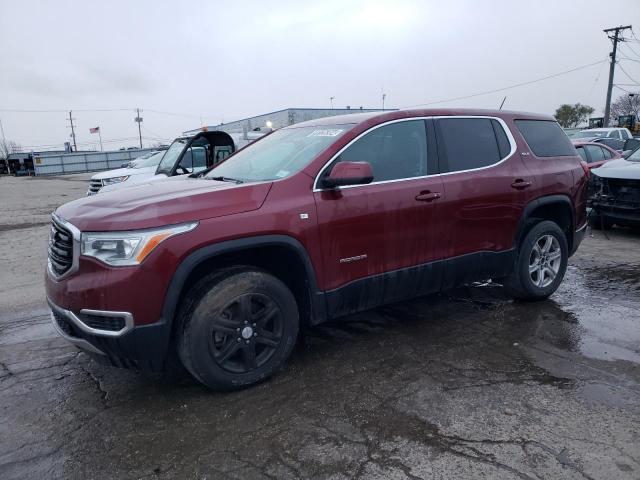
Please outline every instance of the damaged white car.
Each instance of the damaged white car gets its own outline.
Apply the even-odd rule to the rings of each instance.
[[[595,229],[609,229],[615,225],[626,226],[640,226],[640,147],[625,159],[613,160],[596,169],[591,170],[591,180],[589,200],[591,211],[589,218],[591,226]]]

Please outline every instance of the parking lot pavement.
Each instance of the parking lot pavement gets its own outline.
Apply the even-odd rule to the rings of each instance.
[[[188,378],[177,376],[161,378],[100,366],[55,336],[43,303],[10,305],[25,280],[3,273],[0,322],[0,478],[279,478],[592,479],[639,479],[640,469],[640,232],[614,229],[606,239],[599,231],[591,233],[571,261],[564,284],[550,300],[536,303],[513,303],[494,285],[475,286],[350,316],[346,321],[313,328],[305,334],[285,370],[270,381],[249,390],[228,394],[212,393]],[[46,234],[46,227],[10,229],[12,239]],[[2,251],[10,266],[19,261],[20,251],[8,249]],[[49,211],[64,189],[42,196]],[[33,252],[30,268],[42,270],[43,254]],[[60,188],[60,180],[34,182],[41,188]]]

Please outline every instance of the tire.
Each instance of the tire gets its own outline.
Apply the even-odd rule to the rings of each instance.
[[[532,301],[544,299],[554,293],[562,281],[566,270],[568,258],[568,244],[565,234],[555,222],[549,221],[542,221],[531,228],[519,245],[515,268],[511,275],[505,278],[503,284],[508,293],[516,299],[527,301]],[[544,263],[540,263],[541,258]]]
[[[597,215],[590,215],[588,219],[590,225],[592,229],[597,230],[609,230],[613,228],[614,224],[612,221],[605,216]]]
[[[281,368],[289,356],[295,344],[299,328],[299,314],[294,296],[284,283],[275,277],[263,271],[247,267],[229,267],[215,272],[201,279],[185,297],[178,316],[177,349],[179,357],[184,366],[196,379],[213,390],[226,391],[241,389],[265,380]]]

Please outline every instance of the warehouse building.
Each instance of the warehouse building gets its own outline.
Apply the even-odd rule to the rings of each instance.
[[[227,132],[235,137],[241,135],[247,137],[248,132],[261,132],[266,130],[277,129],[287,126],[306,121],[325,117],[356,113],[384,111],[382,109],[351,108],[348,106],[342,109],[298,108],[290,108],[255,116],[227,123],[216,125],[202,127],[183,132],[186,135],[192,135],[204,129],[208,131],[218,130]],[[383,109],[387,111],[397,110],[395,109]]]

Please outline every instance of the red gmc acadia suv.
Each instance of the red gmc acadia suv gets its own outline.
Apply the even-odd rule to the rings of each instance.
[[[500,111],[446,109],[353,114],[300,123],[271,133],[205,173],[80,199],[61,206],[53,215],[45,286],[56,329],[64,337],[96,358],[117,366],[162,371],[174,352],[195,378],[213,389],[228,390],[256,383],[278,371],[291,352],[301,326],[315,324],[347,314],[480,280],[493,279],[517,299],[532,300],[547,298],[561,283],[569,259],[585,235],[587,169],[561,128],[550,116]]]

